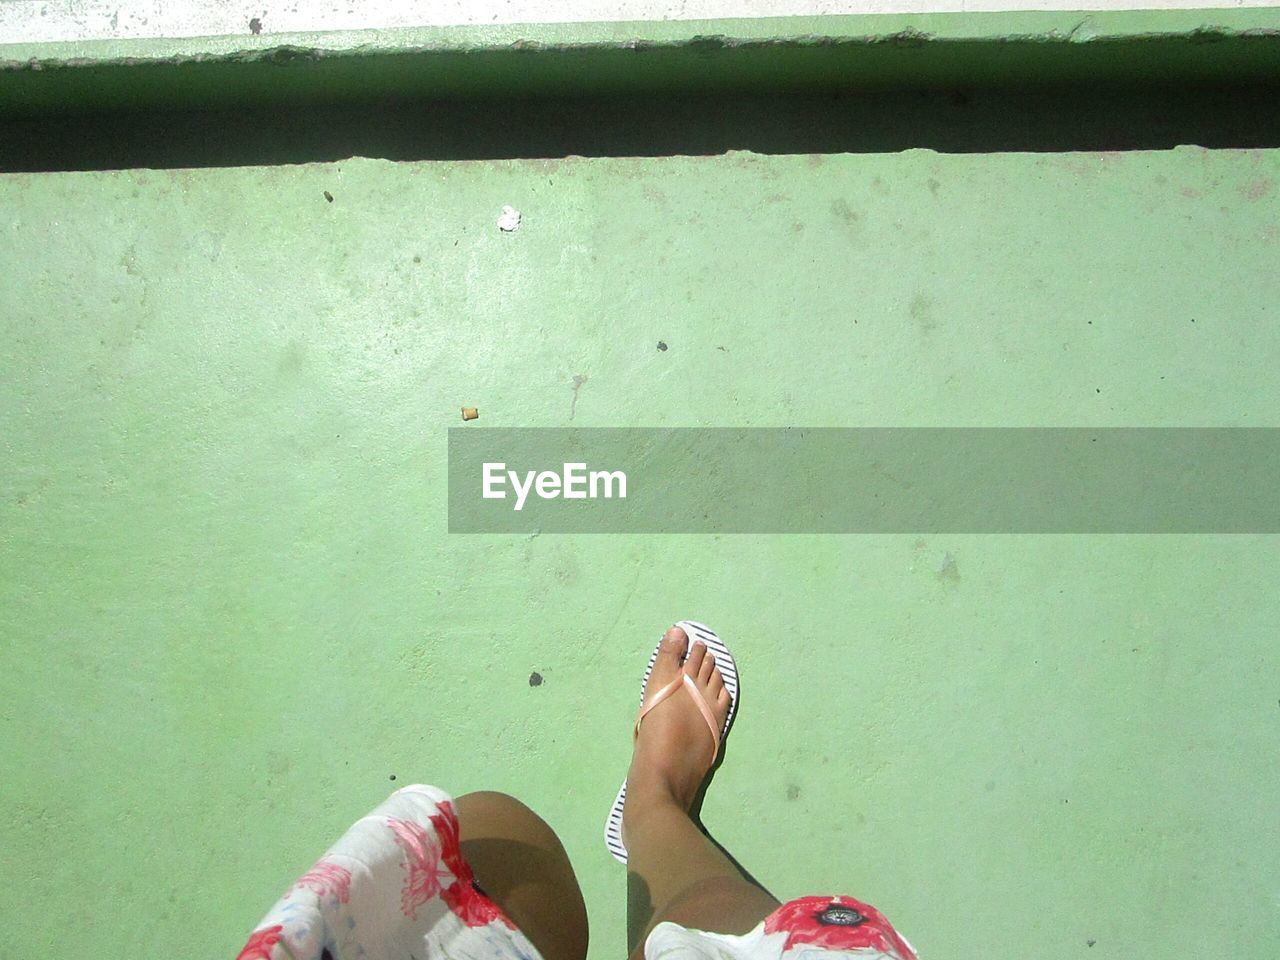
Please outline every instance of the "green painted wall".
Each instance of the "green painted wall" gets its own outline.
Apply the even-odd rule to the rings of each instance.
[[[0,873],[5,956],[228,957],[276,896],[337,835],[394,787],[426,780],[458,793],[482,787],[518,793],[559,830],[582,877],[593,924],[592,960],[623,953],[625,878],[599,837],[623,771],[642,665],[661,628],[677,617],[705,618],[734,645],[743,675],[742,712],[703,814],[713,833],[780,897],[843,890],[880,905],[929,958],[1273,958],[1280,942],[1278,539],[1264,536],[452,537],[445,535],[445,437],[466,404],[492,425],[1279,425],[1280,153],[1182,149],[1162,153],[798,156],[340,165],[0,176],[0,638]],[[515,235],[494,228],[503,203],[525,214]],[[673,462],[672,484],[697,481]]]

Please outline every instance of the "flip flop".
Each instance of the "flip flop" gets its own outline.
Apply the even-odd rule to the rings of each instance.
[[[700,623],[686,620],[674,624],[686,633],[691,648],[694,642],[701,641],[714,656],[730,698],[730,704],[722,729],[716,731],[710,708],[685,673],[655,694],[647,706],[644,701],[644,694],[660,649],[661,639],[650,658],[641,688],[641,709],[636,721],[634,736],[638,736],[640,721],[646,713],[663,700],[684,688],[688,678],[688,689],[707,722],[715,744],[716,752],[713,756],[713,764],[719,753],[719,748],[733,721],[738,700],[738,678],[736,664],[726,645],[711,629]],[[627,864],[628,854],[622,840],[622,817],[627,785],[625,779],[611,808],[605,827],[605,842],[609,851],[620,863]]]

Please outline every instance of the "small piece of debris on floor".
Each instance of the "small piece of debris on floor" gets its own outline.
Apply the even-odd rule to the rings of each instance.
[[[504,205],[500,216],[497,221],[497,225],[500,231],[509,233],[518,230],[521,222],[521,213],[510,205]]]
[[[262,28],[262,22],[260,18],[254,17],[249,22],[248,26],[252,34],[257,35],[261,34]]]
[[[935,576],[939,581],[948,582],[958,582],[960,578],[957,561],[950,552],[945,552],[943,559],[935,566],[934,571]]]
[[[663,341],[658,341],[657,346],[658,351],[665,351],[668,349],[668,345]]]
[[[573,394],[571,403],[570,420],[573,420],[576,413],[576,405],[581,387],[587,382],[588,378],[586,375],[575,375],[573,378]]]
[[[543,678],[541,674],[535,671],[530,674],[529,681],[529,685],[532,687],[540,686],[543,682]]]
[[[1094,939],[1088,939],[1086,942],[1087,947],[1091,948],[1098,942]]]
[[[323,191],[323,195],[327,202],[332,203],[334,199],[332,195],[328,190]]]
[[[461,407],[461,412],[463,421],[468,421],[476,419],[479,417],[478,408]]]

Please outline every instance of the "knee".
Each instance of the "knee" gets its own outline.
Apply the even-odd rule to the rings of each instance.
[[[526,805],[511,795],[496,791],[476,791],[461,795],[455,798],[455,805],[459,807],[470,806],[497,809],[519,810],[532,812]]]
[[[459,796],[455,800],[455,805],[460,821],[465,822],[467,818],[494,823],[501,823],[509,820],[543,823],[541,819],[531,808],[515,797],[505,793],[494,791],[476,791]]]
[[[508,794],[496,791],[481,790],[461,795],[455,798],[455,802],[509,804],[513,804],[520,807],[525,807],[523,803],[516,798]]]
[[[500,905],[514,923],[526,934],[546,960],[585,960],[587,941],[587,916],[580,888],[564,848],[552,828],[526,805],[510,795],[492,791],[482,791],[459,796],[456,801],[464,859],[469,863],[481,888]]]
[[[553,843],[558,846],[559,841],[551,827],[535,812],[520,800],[508,794],[495,791],[477,791],[460,796],[455,800],[460,826],[461,840],[503,837],[537,842],[540,846]]]

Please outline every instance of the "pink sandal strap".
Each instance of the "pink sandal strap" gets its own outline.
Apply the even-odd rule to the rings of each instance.
[[[713,758],[718,757],[721,739],[719,729],[712,710],[691,676],[682,671],[680,678],[672,681],[659,690],[640,711],[634,726],[633,738],[638,736],[640,724],[644,717],[661,702],[676,692],[683,686],[687,686],[712,735],[714,747]]]
[[[687,676],[682,671],[681,677],[672,681],[656,692],[653,696],[641,709],[635,722],[633,737],[638,735],[640,724],[644,717],[660,703],[683,686],[683,676]]]

